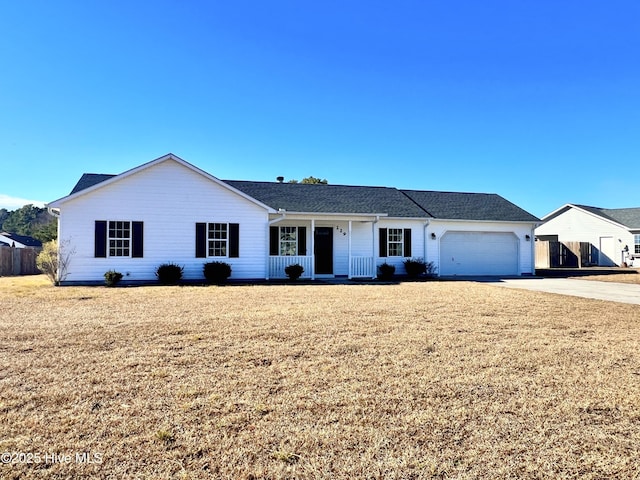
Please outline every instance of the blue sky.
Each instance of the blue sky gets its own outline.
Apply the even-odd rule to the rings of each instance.
[[[17,208],[22,202],[49,202],[68,193],[82,173],[119,173],[171,152],[222,179],[274,180],[278,175],[298,179],[311,175],[339,184],[381,185],[412,189],[498,193],[539,217],[568,202],[612,208],[640,206],[638,161],[640,145],[640,2],[575,0],[398,1],[168,1],[2,1],[0,20],[0,207]]]

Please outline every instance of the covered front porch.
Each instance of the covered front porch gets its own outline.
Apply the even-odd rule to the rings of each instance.
[[[282,212],[270,219],[269,226],[269,255],[267,261],[267,279],[275,279],[288,278],[284,269],[289,265],[298,264],[305,268],[301,278],[309,279],[342,277],[347,278],[375,278],[377,274],[375,261],[376,257],[376,224],[382,215],[333,216],[312,216]]]

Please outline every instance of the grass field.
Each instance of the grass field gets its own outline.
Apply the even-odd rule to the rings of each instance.
[[[640,478],[640,317],[637,306],[502,288],[468,282],[432,282],[391,285],[315,285],[103,288],[50,287],[42,277],[0,278],[2,340],[0,347],[0,452],[8,452],[0,466],[0,478],[156,478],[291,479],[554,478],[571,479]]]
[[[629,269],[631,273],[623,273],[612,275],[594,275],[571,277],[580,279],[600,281],[620,283],[640,284],[640,275],[637,270]]]

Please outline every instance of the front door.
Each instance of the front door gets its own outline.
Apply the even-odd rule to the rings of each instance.
[[[325,274],[333,274],[333,229],[330,227],[316,227],[314,236],[315,273],[320,275]]]

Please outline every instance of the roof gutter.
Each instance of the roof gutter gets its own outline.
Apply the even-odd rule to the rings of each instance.
[[[47,206],[47,212],[52,216],[58,218],[60,217],[60,211],[59,209]]]
[[[277,213],[281,216],[268,221],[268,226],[270,226],[281,221],[285,219],[287,213],[285,209],[278,209]]]

